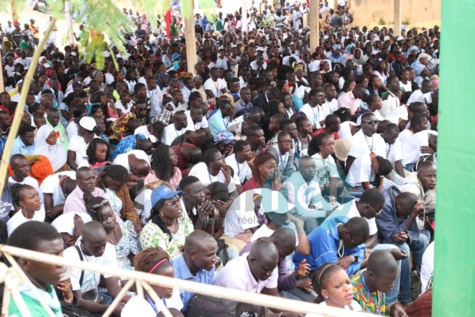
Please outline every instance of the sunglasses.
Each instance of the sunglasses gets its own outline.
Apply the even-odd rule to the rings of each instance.
[[[103,200],[100,204],[96,204],[92,206],[93,211],[94,210],[98,210],[100,208],[105,206],[109,204],[108,200]]]
[[[377,120],[362,120],[363,122],[370,125],[377,124],[380,122]]]

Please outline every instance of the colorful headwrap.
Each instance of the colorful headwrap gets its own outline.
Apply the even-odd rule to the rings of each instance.
[[[215,135],[213,139],[215,145],[216,144],[217,144],[224,141],[227,144],[234,144],[235,140],[235,138],[234,136],[230,131],[226,130],[222,130]]]

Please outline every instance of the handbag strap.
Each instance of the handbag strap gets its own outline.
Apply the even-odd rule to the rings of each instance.
[[[84,261],[84,259],[81,251],[79,247],[80,246],[75,245],[75,249],[76,249],[79,255],[81,261]],[[84,270],[81,270],[80,280],[79,281],[80,286],[81,288],[82,284],[84,276]]]

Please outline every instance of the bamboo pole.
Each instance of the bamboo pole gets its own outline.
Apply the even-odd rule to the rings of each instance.
[[[118,268],[107,267],[91,263],[79,261],[72,261],[66,258],[13,247],[5,245],[0,245],[0,252],[19,257],[51,264],[67,266],[114,276],[129,279],[139,280],[143,282],[144,289],[148,291],[147,283],[167,287],[173,287],[199,294],[221,298],[239,302],[249,303],[255,305],[268,307],[276,309],[301,313],[316,313],[338,317],[358,317],[373,316],[367,313],[348,311],[332,307],[327,307],[305,302],[298,302],[288,299],[266,295],[251,293],[240,290],[226,288],[183,280],[141,272],[123,270]],[[152,294],[152,299],[156,300]]]
[[[51,32],[55,26],[56,18],[53,18],[44,36],[40,42],[33,56],[31,64],[25,77],[20,95],[20,99],[16,107],[12,124],[5,146],[0,166],[0,193],[2,193],[7,179],[6,177],[7,173],[11,150],[18,131],[23,114],[23,111],[27,96],[33,76],[37,67],[40,55],[43,49],[45,44],[49,37]]]
[[[126,294],[128,290],[132,287],[135,281],[134,279],[130,279],[126,284],[126,285],[122,287],[120,291],[117,295],[115,299],[113,301],[109,306],[105,312],[104,311],[103,317],[108,317],[112,314],[114,310],[118,305]]]
[[[193,14],[194,8],[194,1],[191,1],[191,6],[192,6],[190,15],[184,17],[185,29],[186,49],[187,69],[189,73],[195,74],[196,70],[195,71],[195,66],[197,62],[196,41],[195,35],[194,18]]]
[[[0,62],[0,93],[3,92],[4,92],[4,85],[3,68],[3,64]],[[0,60],[1,62],[2,56],[2,54],[0,50]]]

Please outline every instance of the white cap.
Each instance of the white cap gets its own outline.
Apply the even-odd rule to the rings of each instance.
[[[94,118],[90,117],[84,117],[80,119],[79,124],[81,127],[91,132],[93,131],[96,126],[96,122]]]

